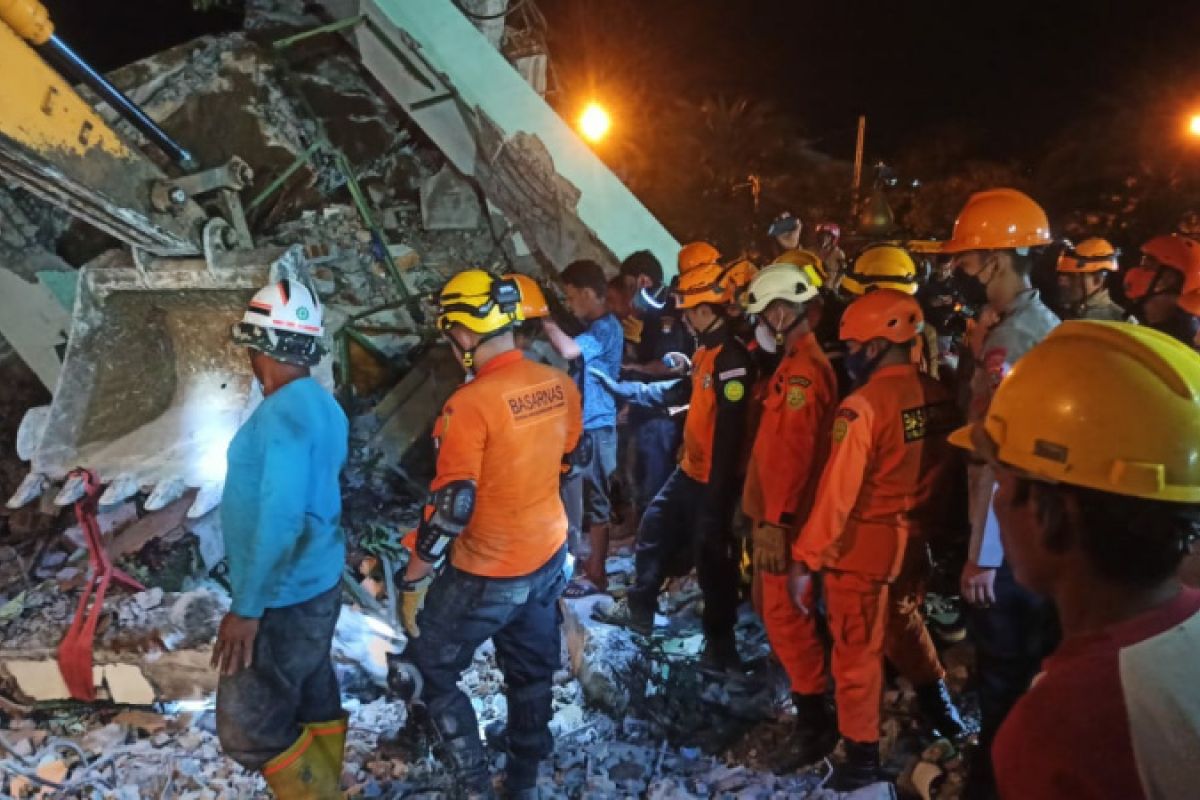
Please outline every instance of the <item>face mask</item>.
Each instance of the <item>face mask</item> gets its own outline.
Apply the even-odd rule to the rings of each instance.
[[[979,309],[987,303],[987,285],[977,275],[973,276],[961,271],[957,271],[952,280],[956,291],[962,298],[965,304]]]
[[[847,375],[856,386],[864,383],[881,361],[887,351],[882,351],[873,358],[869,357],[867,348],[864,347],[853,353],[847,353],[844,359],[844,363]]]
[[[755,340],[763,351],[769,354],[773,354],[777,352],[777,345],[774,332],[766,322],[760,319],[755,326]]]
[[[656,291],[644,286],[633,295],[632,306],[635,313],[641,315],[661,311],[665,305],[665,287],[661,287]]]

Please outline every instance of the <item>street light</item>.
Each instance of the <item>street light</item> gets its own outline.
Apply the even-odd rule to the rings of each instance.
[[[1200,114],[1193,114],[1190,119],[1189,124],[1189,133],[1194,137],[1200,137]]]
[[[598,142],[606,136],[611,127],[611,119],[604,107],[595,102],[591,102],[584,109],[579,119],[579,128],[586,139],[593,142]]]

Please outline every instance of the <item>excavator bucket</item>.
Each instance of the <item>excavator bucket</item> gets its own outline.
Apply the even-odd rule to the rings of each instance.
[[[211,269],[201,260],[165,260],[144,271],[132,263],[129,253],[113,251],[82,270],[67,350],[52,405],[27,415],[18,438],[29,453],[32,472],[9,505],[28,502],[56,482],[66,480],[54,501],[63,506],[76,501],[83,487],[67,477],[78,466],[88,467],[108,488],[100,501],[107,506],[143,490],[151,492],[146,507],[153,510],[172,502],[191,487],[199,490],[189,516],[201,516],[218,503],[224,476],[226,449],[233,435],[259,399],[245,350],[232,344],[230,333],[253,293],[278,272],[260,250],[229,254],[242,262]]]

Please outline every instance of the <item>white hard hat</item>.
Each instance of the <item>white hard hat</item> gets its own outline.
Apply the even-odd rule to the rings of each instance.
[[[244,324],[319,337],[324,334],[322,309],[319,301],[303,283],[285,278],[259,290],[250,301],[242,320]]]
[[[322,308],[314,293],[306,286],[298,281],[285,278],[259,290],[250,301],[241,322],[233,327],[232,335],[235,343],[258,350],[280,361],[305,366],[314,366],[320,359],[323,349],[320,343],[324,333]]]
[[[779,300],[800,304],[809,302],[819,294],[818,289],[804,270],[792,263],[776,263],[768,266],[759,272],[751,282],[746,295],[746,309],[750,314],[761,314],[772,301]]]

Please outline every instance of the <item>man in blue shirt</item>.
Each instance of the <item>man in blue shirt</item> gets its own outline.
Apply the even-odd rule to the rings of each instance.
[[[231,441],[221,515],[232,590],[232,607],[221,623],[212,662],[220,671],[217,699],[217,730],[224,750],[246,769],[260,770],[277,797],[298,800],[338,797],[347,721],[329,651],[340,608],[340,581],[345,559],[345,540],[340,526],[341,504],[338,476],[347,456],[348,422],[332,396],[309,373],[321,357],[322,313],[318,300],[304,285],[286,279],[258,291],[232,335],[235,343],[249,348],[251,364],[265,398]]]
[[[552,320],[547,319],[544,329],[548,339],[562,357],[570,361],[581,360],[577,374],[582,387],[584,444],[585,453],[590,446],[590,464],[582,471],[583,491],[583,524],[586,529],[586,544],[580,550],[582,575],[563,593],[566,597],[577,598],[607,590],[606,560],[608,548],[611,511],[610,493],[611,479],[617,467],[616,402],[589,369],[597,369],[617,380],[619,376],[625,337],[620,324],[606,306],[607,279],[601,267],[593,261],[581,260],[569,264],[561,275],[567,302],[571,311],[586,328],[576,337],[567,336]]]

